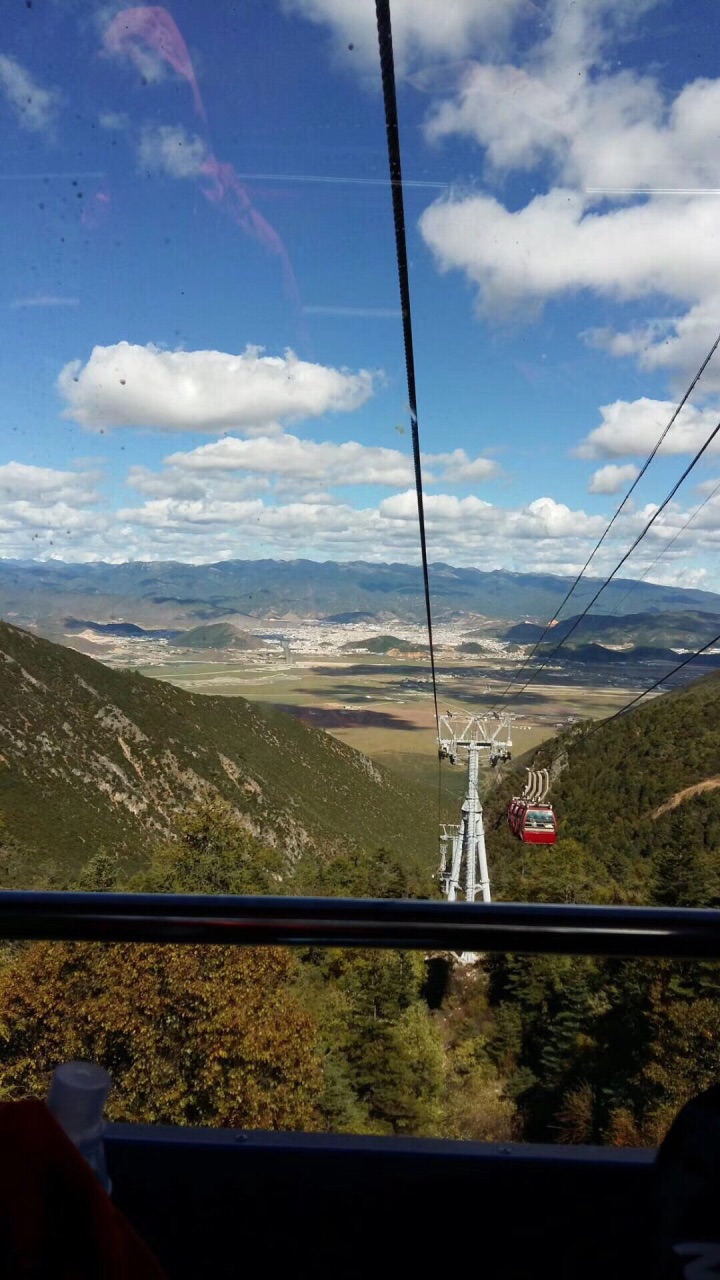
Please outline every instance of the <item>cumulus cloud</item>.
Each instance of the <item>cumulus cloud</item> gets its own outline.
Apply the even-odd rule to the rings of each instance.
[[[228,437],[188,452],[179,452],[168,457],[165,464],[181,473],[218,477],[240,472],[261,473],[316,485],[319,481],[328,486],[369,484],[398,488],[412,483],[415,476],[411,454],[385,447],[365,445],[353,440],[339,443],[307,440],[285,433],[281,435],[248,439]],[[423,455],[425,483],[432,484],[440,481],[463,483],[487,479],[495,475],[498,467],[492,460],[485,458],[470,459],[462,448],[450,453]]]
[[[109,347],[95,347],[86,363],[76,360],[66,364],[60,374],[56,385],[67,406],[62,415],[91,430],[119,427],[136,427],[167,431],[188,431],[218,433],[230,429],[263,435],[277,427],[277,420],[292,421],[320,416],[329,412],[352,411],[366,402],[373,392],[373,375],[365,369],[355,373],[301,360],[289,349],[283,357],[262,355],[262,348],[250,346],[237,355],[216,351],[166,351],[152,344],[137,346],[124,341]]]
[[[25,129],[32,132],[46,132],[52,128],[60,101],[59,94],[52,90],[44,89],[39,86],[30,73],[17,59],[5,54],[0,54],[0,91],[12,109],[18,123]]]
[[[58,470],[11,461],[0,466],[0,555],[11,557],[33,557],[46,554],[71,556],[79,546],[81,559],[92,557],[93,541],[111,526],[112,520],[99,508],[100,496],[97,490],[98,475],[94,472],[77,472]]]
[[[216,494],[202,501],[167,497],[150,500],[140,507],[124,509],[118,513],[129,540],[153,546],[153,559],[170,544],[182,548],[182,558],[212,558],[224,541],[230,555],[276,554],[285,556],[308,555],[342,558],[417,559],[417,509],[414,489],[381,501],[379,508],[355,508],[346,503],[328,500],[324,494],[306,495],[304,500],[278,504],[255,500],[240,500]],[[573,510],[544,497],[519,510],[505,510],[475,497],[460,499],[453,495],[441,494],[427,497],[428,529],[434,558],[485,567],[554,565],[561,572],[585,551],[586,539],[596,536],[604,521]]]
[[[587,292],[618,302],[664,296],[676,304],[675,314],[641,323],[626,333],[607,328],[588,336],[614,354],[631,356],[647,369],[686,370],[696,365],[716,335],[720,301],[720,243],[715,235],[716,201],[704,194],[717,188],[717,117],[720,106],[720,79],[700,78],[669,93],[654,75],[615,68],[618,28],[632,22],[653,0],[612,4],[585,0],[568,7],[564,0],[553,0],[548,7],[551,31],[536,42],[517,65],[469,60],[459,68],[455,84],[430,108],[425,133],[436,144],[456,135],[471,139],[483,149],[489,175],[538,170],[549,187],[519,209],[477,192],[456,190],[424,212],[419,227],[441,270],[461,270],[478,288],[478,305],[485,313],[508,309],[533,317],[547,299]],[[706,387],[720,389],[720,370],[713,370]]]
[[[167,176],[179,179],[196,177],[200,173],[209,153],[205,143],[197,134],[190,134],[181,126],[148,126],[142,129],[137,151],[138,164],[142,170],[163,173]]]
[[[491,38],[496,42],[507,33],[515,16],[527,7],[525,0],[455,0],[445,5],[440,20],[436,0],[394,0],[392,8],[393,43],[398,69],[402,72],[411,64],[416,65],[428,58],[462,58],[476,46]],[[351,0],[281,0],[286,12],[299,15],[331,30],[338,54],[342,54],[345,65],[350,58],[365,71],[370,67],[375,71],[378,60],[377,32],[374,6]]]
[[[581,511],[574,511],[549,497],[540,497],[517,511],[503,510],[474,496],[459,498],[452,494],[426,495],[424,504],[426,520],[429,529],[448,524],[456,528],[459,536],[472,540],[474,530],[491,527],[495,533],[518,539],[571,538],[600,535],[607,523],[603,516],[590,516]],[[394,521],[417,522],[417,500],[413,489],[404,493],[382,500],[379,510],[381,517]]]
[[[669,316],[653,317],[625,332],[604,328],[589,329],[584,336],[589,344],[618,357],[634,358],[641,367],[651,371],[660,370],[690,369],[697,361],[701,353],[709,352],[718,335],[719,325],[718,300],[714,296],[691,307],[689,311]],[[705,371],[697,395],[720,392],[720,358],[716,352]]]
[[[469,458],[464,449],[458,448],[450,453],[437,455],[426,455],[424,459],[432,468],[441,467],[441,479],[446,482],[462,484],[474,482],[491,478],[497,474],[498,468],[494,460],[485,457]]]
[[[128,487],[149,498],[169,498],[187,501],[202,500],[217,494],[232,495],[233,499],[253,497],[270,489],[270,480],[265,476],[254,474],[241,477],[231,470],[194,475],[191,469],[185,469],[180,465],[166,466],[161,472],[155,472],[142,465],[134,465],[129,469],[126,481]],[[179,457],[191,457],[187,454]]]
[[[588,485],[588,491],[593,494],[614,495],[625,489],[639,475],[639,468],[632,464],[621,465],[609,464],[593,472]]]
[[[467,136],[483,146],[493,168],[532,170],[542,164],[551,164],[559,183],[582,189],[595,197],[609,193],[622,196],[640,189],[691,189],[713,187],[717,184],[715,120],[720,104],[720,82],[704,78],[688,83],[669,102],[655,77],[627,69],[608,73],[604,54],[615,33],[616,7],[578,4],[571,16],[564,4],[554,4],[552,35],[533,49],[525,66],[472,63],[466,64],[453,97],[444,99],[431,109],[424,131],[433,142],[454,135]]]
[[[0,491],[0,551],[6,555],[56,556],[76,560],[177,559],[200,563],[232,557],[265,556],[418,561],[417,509],[414,490],[409,487],[374,506],[357,507],[310,487],[300,497],[281,500],[278,489],[263,496],[235,472],[188,477],[201,487],[183,492],[172,485],[182,478],[176,469],[166,469],[167,487],[153,486],[153,473],[134,467],[128,478],[145,500],[112,513],[62,497],[59,483],[54,494],[7,497]],[[577,572],[605,524],[605,516],[591,516],[545,495],[519,508],[499,507],[478,497],[441,493],[427,495],[427,523],[431,559],[462,565],[571,574]],[[720,500],[711,500],[663,560],[663,573],[676,566],[679,581],[716,563],[720,537]],[[676,502],[664,513],[628,568],[628,576],[646,569],[664,543],[687,523],[688,513]],[[598,574],[610,568],[649,518],[652,506],[622,514],[595,565]],[[267,477],[251,476],[252,483],[267,484]],[[720,584],[718,573],[706,585]],[[13,494],[24,492],[15,484]]]
[[[412,459],[398,450],[367,446],[351,440],[340,444],[300,439],[292,434],[284,435],[243,440],[231,437],[201,447],[188,453],[176,453],[166,460],[169,465],[198,474],[244,471],[267,473],[328,484],[377,484],[395,487],[412,482]]]
[[[577,449],[578,456],[590,459],[609,457],[643,456],[651,451],[677,407],[673,402],[643,398],[631,402],[619,400],[600,408],[602,423],[589,434]],[[720,408],[699,409],[689,404],[680,412],[658,452],[667,455],[696,453],[720,419]],[[720,452],[720,443],[716,442],[709,448],[713,452]],[[609,490],[593,490],[597,492],[612,492]],[[599,474],[609,469],[604,467]]]
[[[98,500],[96,485],[98,478],[97,473],[64,471],[11,461],[0,466],[0,501],[22,501],[55,503],[64,502],[80,505],[92,504]]]
[[[618,301],[640,299],[661,292],[672,298],[688,300],[711,291],[720,297],[720,242],[716,233],[716,211],[712,201],[660,199],[599,213],[588,209],[582,193],[566,188],[556,188],[515,211],[508,210],[497,199],[479,194],[465,197],[453,195],[428,207],[420,217],[420,229],[441,270],[460,269],[478,286],[480,304],[484,309],[515,308],[527,303],[534,307],[551,298],[587,290]]]
[[[141,525],[173,527],[241,524],[258,517],[264,510],[261,500],[239,501],[230,501],[195,499],[185,499],[164,497],[148,501],[142,507],[121,509],[118,513],[119,520]]]

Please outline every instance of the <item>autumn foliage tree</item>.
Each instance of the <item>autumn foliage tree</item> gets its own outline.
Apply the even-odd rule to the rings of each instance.
[[[0,1088],[6,1098],[46,1094],[51,1070],[62,1061],[81,1059],[99,1062],[114,1080],[107,1113],[114,1120],[258,1128],[311,1129],[317,1127],[316,1106],[323,1086],[313,1019],[303,1011],[289,989],[292,959],[283,949],[154,945],[37,943],[19,951],[0,973]]]
[[[17,950],[0,970],[0,1090],[10,1097],[45,1094],[53,1067],[64,1060],[87,1059],[103,1064],[114,1081],[107,1114],[117,1120],[290,1129],[317,1127],[323,1077],[314,1016],[303,1009],[293,990],[298,965],[289,952],[275,948],[125,944],[112,945],[39,943]],[[229,805],[219,801],[193,807],[186,815],[177,840],[159,845],[147,871],[136,879],[135,887],[153,891],[261,893],[277,887],[280,857],[252,836]],[[116,888],[117,867],[111,856],[100,851],[86,868],[85,887]]]

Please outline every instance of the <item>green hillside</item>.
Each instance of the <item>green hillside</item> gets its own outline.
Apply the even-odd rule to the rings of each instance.
[[[428,646],[412,641],[405,640],[391,635],[383,635],[348,642],[341,647],[346,650],[362,649],[372,653],[381,654],[387,654],[393,652],[405,653],[425,651]]]
[[[648,612],[618,616],[591,614],[579,621],[577,615],[563,620],[548,632],[546,641],[554,646],[571,632],[566,646],[572,649],[593,641],[608,646],[629,646],[695,648],[705,644],[720,628],[720,615],[696,610],[668,611],[653,610]],[[545,628],[543,624],[524,622],[510,627],[504,634],[504,639],[524,644],[534,644],[544,636]]]
[[[178,635],[174,642],[177,646],[185,648],[254,650],[266,647],[265,643],[253,634],[242,630],[229,623],[210,623],[195,627]]]
[[[535,764],[548,767],[554,779],[550,795],[559,821],[558,844],[542,848],[524,845],[510,836],[505,817],[508,799],[524,782],[524,770],[517,767],[500,780],[485,803],[492,882],[498,899],[556,902],[617,903],[720,907],[720,675],[712,674],[607,724],[578,730],[546,744],[532,756]],[[683,1102],[717,1081],[720,1071],[720,977],[716,965],[694,962],[598,960],[593,958],[498,956],[489,961],[489,1055],[505,1074],[505,1094],[516,1102],[525,1138],[575,1142],[608,1142],[628,1146],[657,1143]]]
[[[192,695],[165,683],[108,668],[80,654],[0,622],[0,814],[5,829],[4,882],[17,884],[48,875],[45,864],[54,864],[61,883],[102,846],[121,855],[129,870],[141,864],[158,838],[175,829],[181,811],[196,799],[222,797],[244,816],[249,829],[292,859],[305,849],[393,848],[412,866],[434,864],[436,837],[434,801],[421,785],[407,785],[339,741],[271,708],[237,699]]]
[[[720,675],[713,673],[679,690],[669,693],[606,725],[577,729],[545,744],[531,757],[538,767],[548,766],[554,775],[550,796],[559,820],[559,849],[565,840],[578,843],[582,852],[574,866],[589,865],[588,878],[574,900],[594,902],[611,900],[648,902],[662,899],[658,886],[666,860],[680,847],[686,861],[709,866],[707,877],[699,877],[692,892],[677,885],[677,901],[689,905],[720,904],[720,788],[709,786],[688,795],[664,813],[657,813],[680,793],[720,776]],[[535,870],[527,870],[526,850],[507,831],[505,815],[508,800],[524,783],[524,770],[515,769],[504,776],[486,801],[486,817],[495,864],[495,884],[504,898],[532,896],[523,865],[534,884]]]

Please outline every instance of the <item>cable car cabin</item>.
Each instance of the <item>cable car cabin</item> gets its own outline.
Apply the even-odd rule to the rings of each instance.
[[[555,844],[557,837],[557,824],[552,806],[545,803],[533,802],[520,798],[514,798],[510,803],[508,811],[508,823],[513,834],[523,842],[539,844]]]

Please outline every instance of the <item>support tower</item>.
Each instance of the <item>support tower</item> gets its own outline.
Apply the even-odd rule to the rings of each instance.
[[[441,827],[441,851],[440,878],[443,890],[449,901],[455,901],[461,896],[471,903],[480,892],[483,902],[491,902],[491,895],[479,785],[480,759],[487,757],[491,766],[512,758],[511,717],[507,715],[495,717],[456,716],[449,713],[440,717],[438,742],[440,756],[456,763],[460,755],[467,756],[467,784],[460,823]]]

